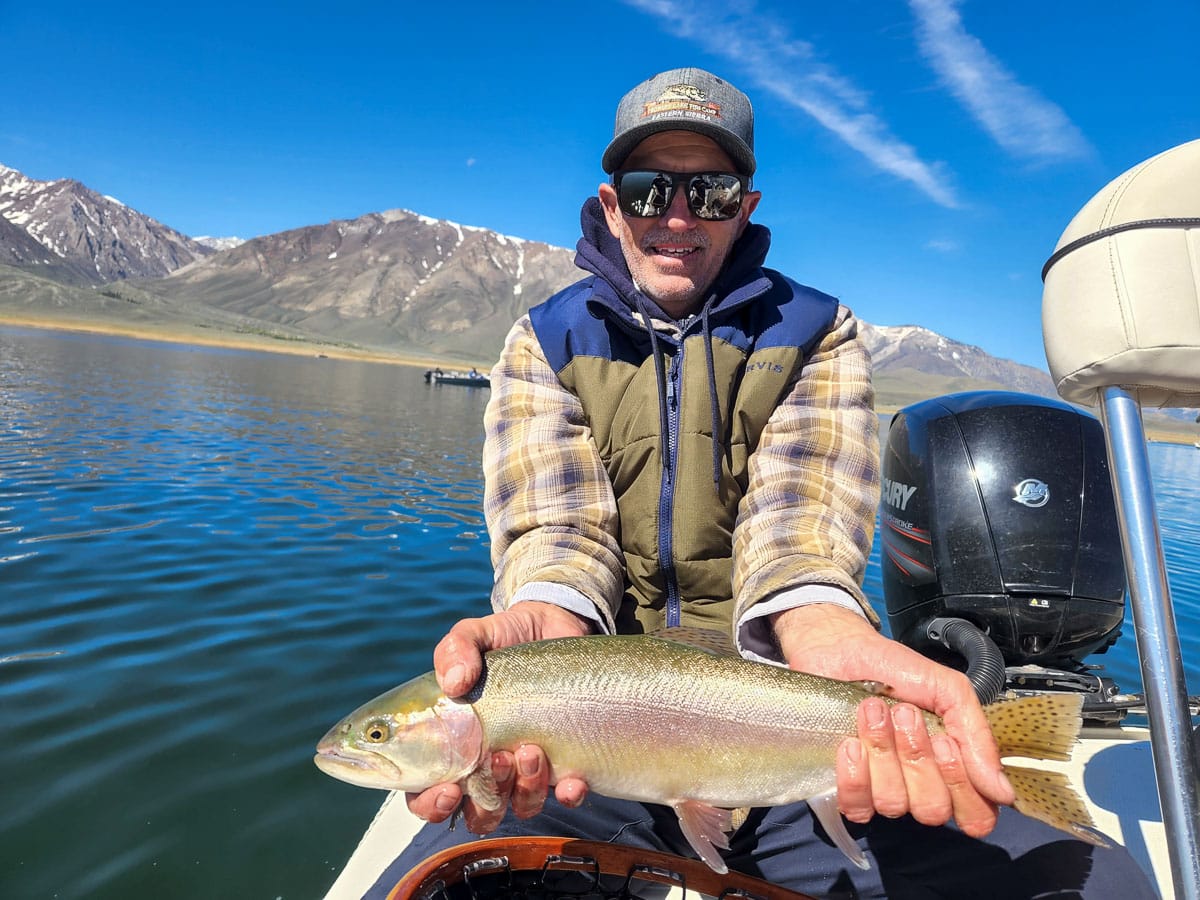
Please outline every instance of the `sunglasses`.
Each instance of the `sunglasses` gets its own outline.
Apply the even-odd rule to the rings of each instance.
[[[618,197],[618,205],[622,212],[632,217],[647,218],[662,216],[671,205],[677,186],[683,184],[689,208],[697,218],[710,221],[728,220],[738,215],[749,181],[747,177],[738,174],[722,172],[678,173],[653,170],[624,170],[614,174],[613,181]]]

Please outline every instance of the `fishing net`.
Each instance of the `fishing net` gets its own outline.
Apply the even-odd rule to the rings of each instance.
[[[717,873],[698,861],[634,847],[565,839],[529,837],[481,841],[444,851],[410,872],[389,895],[389,900],[484,900],[513,898],[595,900],[657,900],[664,897],[775,900],[812,900],[802,895],[739,873]]]

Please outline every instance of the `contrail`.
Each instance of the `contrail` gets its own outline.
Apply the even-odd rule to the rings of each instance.
[[[978,39],[967,32],[958,11],[960,0],[908,0],[916,21],[919,48],[949,90],[999,146],[1014,156],[1035,161],[1074,159],[1090,156],[1094,151],[1082,133],[1059,107],[1016,79],[984,46]]]
[[[675,0],[625,0],[631,6],[657,18],[665,29],[678,37],[696,42],[708,52],[728,59],[748,74],[753,83],[786,104],[808,115],[880,169],[912,184],[941,206],[956,208],[960,205],[943,163],[923,161],[915,149],[892,133],[887,123],[869,109],[866,94],[830,65],[815,58],[813,45],[790,35],[788,28],[753,8],[753,3],[708,4]]]

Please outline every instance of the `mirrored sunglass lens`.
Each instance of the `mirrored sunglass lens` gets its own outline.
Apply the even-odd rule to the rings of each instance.
[[[623,173],[619,185],[619,197],[621,208],[628,214],[639,217],[660,216],[669,207],[672,191],[672,179],[665,173],[645,171]]]
[[[739,179],[731,175],[712,173],[694,176],[689,185],[688,198],[690,207],[699,218],[713,220],[727,219],[736,216],[740,209],[742,197],[742,185]]]

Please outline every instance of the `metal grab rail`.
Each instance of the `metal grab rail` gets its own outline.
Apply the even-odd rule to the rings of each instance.
[[[1151,738],[1152,753],[1176,896],[1180,900],[1200,900],[1200,769],[1192,733],[1185,676],[1161,542],[1141,410],[1134,394],[1122,387],[1108,387],[1098,391],[1116,501]]]

